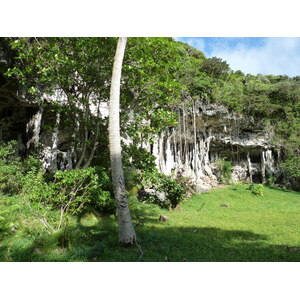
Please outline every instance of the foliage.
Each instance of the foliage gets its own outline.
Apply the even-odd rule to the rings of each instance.
[[[219,181],[222,183],[228,184],[231,183],[232,177],[232,165],[231,161],[227,161],[225,156],[224,158],[219,159],[215,162],[215,166],[216,166],[219,172]]]
[[[250,190],[252,194],[259,196],[263,196],[263,185],[261,184],[252,184],[249,186],[249,190]]]
[[[184,194],[184,198],[186,199],[191,197],[196,191],[196,187],[192,179],[188,177],[182,175],[182,173],[178,172],[174,178],[177,184],[178,184],[183,188]]]
[[[281,164],[281,167],[289,174],[295,177],[300,177],[300,156],[293,156],[289,158],[285,161],[285,162]]]
[[[224,82],[223,86],[218,86],[214,89],[212,93],[212,97],[218,101],[220,101],[224,104],[230,109],[228,110],[239,112],[243,111],[243,99],[244,95],[243,93],[244,87],[242,82],[238,80],[234,80],[236,81],[232,81]]]
[[[174,208],[185,199],[190,197],[195,191],[192,181],[188,178],[180,174],[169,176],[158,172],[155,163],[155,157],[145,149],[141,148],[134,144],[124,147],[124,159],[126,168],[125,171],[126,189],[134,195],[138,194],[138,198],[142,202],[159,204],[158,205],[165,208]]]
[[[18,150],[17,149],[17,141],[11,141],[1,145],[0,150],[0,190],[4,193],[14,194],[18,193],[21,189],[22,185],[21,181],[22,177],[22,165],[20,159],[17,155]]]
[[[40,203],[51,209],[60,209],[61,214],[77,215],[82,213],[87,210],[88,204],[93,204],[94,208],[98,209],[101,211],[111,210],[113,206],[109,191],[103,189],[103,185],[107,185],[109,179],[106,173],[102,170],[97,170],[94,168],[88,168],[86,169],[76,169],[68,171],[56,171],[54,175],[53,181],[47,182],[42,171],[37,172],[34,170],[30,171],[25,178],[23,191],[32,203]]]
[[[208,58],[204,60],[202,67],[202,70],[208,74],[210,76],[214,78],[223,77],[227,75],[225,74],[228,74],[230,69],[229,66],[225,60],[224,62],[221,58],[215,57],[211,57],[213,58]]]
[[[41,165],[40,161],[36,158],[32,156],[29,156],[22,161],[18,154],[18,145],[16,141],[13,140],[6,143],[3,143],[0,147],[0,191],[6,194],[15,194],[19,193],[22,189],[24,176],[31,168],[40,169]]]
[[[180,175],[176,177],[160,173],[157,171],[153,172],[144,172],[139,175],[139,179],[141,186],[139,193],[140,200],[149,203],[154,203],[164,208],[176,208],[181,202],[187,198],[192,194],[194,190],[192,184],[190,180]]]
[[[51,111],[61,114],[60,126],[75,128],[66,138],[73,146],[78,158],[77,167],[89,167],[100,135],[101,124],[105,123],[100,117],[100,101],[107,101],[109,93],[109,85],[112,67],[113,56],[116,40],[112,38],[103,38],[87,37],[81,38],[71,37],[57,38],[11,38],[11,46],[17,53],[15,66],[7,71],[6,75],[17,79],[20,84],[20,88],[29,98],[43,106],[48,106]],[[51,130],[51,124],[46,124],[48,130]],[[45,101],[45,94],[47,98],[51,101]]]
[[[21,207],[18,203],[14,203],[14,197],[8,197],[4,198],[4,196],[0,196],[6,200],[6,202],[5,200],[6,205],[3,205],[0,209],[0,239],[2,239],[12,235],[14,231],[15,227],[18,227],[18,224],[15,222],[14,224],[14,215],[16,215],[21,208]]]
[[[274,141],[280,147],[284,148],[288,160],[299,155],[300,137],[300,81],[298,77],[244,74],[240,71],[233,72],[225,61],[218,57],[206,58],[203,53],[181,42],[177,42],[170,38],[129,38],[125,55],[121,89],[122,98],[121,109],[121,121],[122,135],[129,137],[137,144],[152,140],[165,128],[176,126],[178,118],[176,112],[182,101],[191,98],[200,101],[212,101],[226,105],[230,110],[256,118],[262,125],[269,124],[275,134]],[[7,75],[16,77],[23,88],[36,100],[41,99],[44,92],[51,96],[52,108],[62,114],[61,122],[66,126],[74,126],[75,130],[69,138],[73,145],[80,162],[78,168],[91,163],[86,157],[88,153],[93,154],[93,149],[98,145],[97,140],[100,135],[99,130],[105,130],[106,123],[97,116],[92,116],[88,103],[98,106],[99,101],[106,101],[109,93],[110,78],[116,38],[86,38],[12,38],[10,44],[15,53],[16,66],[8,70]],[[58,95],[65,99],[64,106],[56,101]],[[101,150],[105,151],[103,145],[108,142],[104,139],[101,143]],[[292,164],[287,162],[291,171]],[[298,173],[296,168],[292,173]]]
[[[141,143],[145,141],[151,141],[155,135],[167,127],[177,125],[177,116],[173,109],[180,100],[182,90],[185,86],[179,81],[180,77],[183,73],[182,64],[186,60],[187,56],[182,53],[181,49],[172,39],[164,38],[129,38],[125,55],[122,76],[123,83],[121,89],[122,99],[121,108],[124,110],[121,113],[121,125],[122,131],[130,136],[135,143]]]
[[[122,147],[123,151],[124,165],[128,167],[133,167],[133,168],[147,172],[147,171],[150,172],[154,171],[156,167],[155,162],[155,157],[151,154],[144,148],[139,147],[135,144],[131,144],[129,145],[125,145]]]
[[[179,204],[181,202],[184,200],[185,192],[183,187],[174,179],[170,176],[164,175],[165,174],[160,174],[160,184],[158,188],[158,191],[166,193],[167,203],[166,203],[169,207],[174,208],[176,208]]]
[[[114,38],[63,38],[17,38],[11,39],[11,48],[18,52],[16,58],[19,63],[13,68],[8,71],[8,76],[16,76],[20,82],[26,87],[31,94],[42,92],[53,94],[57,88],[62,89],[66,95],[74,99],[80,99],[80,95],[84,95],[83,99],[91,93],[98,93],[103,87],[104,79],[104,75],[111,70],[113,54],[110,52],[115,43]]]
[[[276,181],[276,177],[269,175],[268,177],[267,175],[266,181],[266,185],[270,186],[274,185],[274,184]]]
[[[195,195],[192,199],[183,203],[181,211],[176,210],[167,212],[154,205],[139,203],[134,199],[130,199],[133,208],[138,205],[136,217],[145,217],[139,221],[135,219],[139,242],[144,252],[142,261],[149,262],[159,262],[172,261],[176,262],[223,261],[258,261],[262,262],[279,261],[300,261],[298,220],[299,216],[299,193],[291,191],[284,191],[271,187],[265,187],[263,196],[259,198],[249,194],[248,185],[241,185],[235,191],[230,188],[215,189],[200,195]],[[129,262],[136,261],[140,254],[136,247],[125,248],[119,247],[117,237],[117,223],[114,217],[94,217],[88,226],[86,222],[87,216],[82,216],[77,222],[77,217],[71,216],[68,225],[54,234],[45,234],[40,224],[34,221],[23,203],[21,197],[0,197],[0,212],[7,210],[9,206],[18,205],[11,214],[5,214],[5,224],[9,227],[12,222],[18,231],[7,230],[8,235],[1,237],[0,248],[0,261],[40,261],[47,262],[80,261],[84,262],[93,261],[106,262],[125,261]],[[158,218],[160,214],[169,216],[168,222],[159,222]],[[227,203],[229,207],[220,207],[220,203]],[[60,212],[56,212],[58,218]]]

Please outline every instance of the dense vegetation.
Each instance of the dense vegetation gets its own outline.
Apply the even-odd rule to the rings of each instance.
[[[257,118],[268,128],[275,133],[274,141],[282,151],[282,155],[286,162],[281,166],[293,176],[299,177],[300,164],[300,124],[300,77],[289,78],[288,76],[260,75],[244,74],[240,71],[233,72],[226,62],[216,57],[206,58],[203,53],[183,43],[167,38],[130,38],[126,49],[121,88],[122,99],[121,126],[123,136],[128,135],[137,147],[144,141],[149,141],[164,128],[177,125],[176,109],[184,100],[186,105],[193,105],[186,99],[223,103],[232,111]],[[100,131],[105,130],[105,123],[98,115],[94,116],[86,104],[93,103],[98,107],[100,102],[108,99],[110,76],[116,39],[109,38],[21,38],[10,40],[10,46],[15,51],[16,65],[8,70],[7,75],[16,77],[24,90],[42,102],[44,93],[56,95],[57,91],[62,91],[68,101],[62,106],[54,99],[50,103],[42,103],[43,106],[51,105],[52,109],[60,111],[63,116],[61,126],[72,126],[77,127],[76,122],[84,124],[71,138],[79,158],[76,167],[87,167],[92,163],[95,146],[99,144]],[[107,160],[103,159],[99,164],[104,165]],[[87,133],[94,135],[87,139]],[[104,147],[107,141],[103,140]],[[130,110],[131,114],[126,113]]]
[[[255,185],[249,191],[242,187],[236,187],[240,193],[227,188],[225,195],[233,197],[229,210],[238,217],[237,226],[230,228],[231,216],[224,216],[223,210],[216,207],[213,197],[222,197],[216,191],[185,203],[183,211],[172,211],[171,221],[165,225],[158,223],[156,216],[179,208],[181,203],[194,193],[194,187],[188,178],[163,175],[157,171],[153,156],[142,147],[144,141],[153,141],[154,137],[164,129],[176,126],[178,121],[177,108],[183,106],[189,107],[200,101],[205,101],[223,104],[238,114],[252,116],[274,133],[274,142],[280,150],[284,162],[281,166],[293,179],[300,180],[300,77],[251,75],[232,71],[227,63],[220,58],[206,58],[202,52],[170,38],[129,38],[125,55],[121,85],[121,134],[134,142],[130,145],[123,145],[126,185],[135,224],[139,230],[140,242],[150,248],[143,260],[299,260],[298,256],[283,247],[297,247],[294,235],[277,240],[274,229],[267,226],[264,230],[250,226],[259,215],[259,209],[272,209],[275,223],[284,222],[279,215],[280,205],[291,205],[287,219],[294,229],[294,217],[298,208],[296,198],[299,194],[274,190]],[[14,54],[13,65],[6,72],[7,77],[19,83],[19,89],[26,97],[60,118],[50,124],[43,124],[43,130],[53,132],[58,128],[74,128],[66,139],[73,147],[77,162],[70,171],[45,172],[39,162],[39,145],[37,140],[23,157],[19,157],[13,141],[2,141],[0,152],[0,188],[2,193],[0,218],[1,234],[1,260],[134,260],[136,253],[130,249],[125,256],[123,250],[105,251],[105,247],[113,248],[115,227],[114,216],[116,212],[111,183],[107,131],[107,119],[100,116],[100,103],[108,101],[112,67],[116,43],[116,38],[14,38],[0,40]],[[231,164],[222,158],[218,163],[220,171],[220,182],[228,184],[231,180]],[[158,193],[165,192],[165,202],[147,191],[151,189]],[[172,252],[171,243],[183,245],[178,253]],[[201,213],[201,225],[196,216],[197,212]],[[159,242],[160,247],[154,251],[155,241]],[[194,238],[200,231],[200,241]],[[277,198],[284,195],[282,204]],[[212,218],[218,220],[219,224],[212,223]],[[164,240],[167,236],[171,237],[165,245]],[[229,251],[223,251],[227,242]],[[212,210],[201,209],[204,205]],[[213,232],[216,239],[209,237]],[[252,250],[257,254],[250,256]],[[102,156],[94,155],[98,151]],[[93,253],[102,253],[100,257]]]
[[[159,208],[155,205],[138,203],[131,197],[130,202],[134,223],[144,255],[141,257],[141,261],[244,261],[300,261],[300,251],[298,222],[300,210],[299,193],[272,187],[262,187],[263,196],[253,194],[247,185],[236,185],[213,190],[207,193],[195,196],[188,201],[184,202],[180,210],[168,212]],[[0,222],[1,230],[0,261],[138,261],[140,254],[137,248],[119,248],[117,241],[117,228],[114,216],[102,217],[92,212],[84,214],[81,218],[69,217],[68,225],[52,235],[47,234],[43,229],[43,225],[31,216],[31,209],[21,196],[6,196],[0,198],[1,217]],[[157,219],[160,214],[168,215],[169,220],[163,223]]]

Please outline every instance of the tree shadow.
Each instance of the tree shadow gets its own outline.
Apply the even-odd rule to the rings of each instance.
[[[138,241],[144,251],[141,261],[148,262],[170,261],[179,262],[249,262],[294,261],[300,261],[300,250],[299,245],[273,245],[269,243],[267,236],[254,233],[250,231],[232,230],[227,230],[211,227],[172,227],[167,224],[155,227],[149,224],[137,228]],[[59,233],[55,238],[50,236],[55,242],[52,248],[45,249],[45,245],[49,244],[49,240],[37,240],[26,247],[17,248],[10,252],[11,261],[109,261],[113,262],[136,261],[140,253],[136,246],[125,248],[119,246],[116,222],[113,218],[105,218],[96,226],[85,227],[78,224]]]
[[[272,185],[268,186],[269,189],[279,191],[293,194],[298,195],[300,194],[298,193],[300,192],[289,189],[287,189],[287,188],[276,185]]]
[[[249,231],[231,230],[224,230],[219,228],[207,227],[198,228],[196,227],[186,227],[175,228],[167,227],[165,228],[155,228],[141,232],[139,236],[144,252],[144,261],[159,261],[164,256],[166,261],[182,261],[205,262],[213,261],[217,262],[234,261],[300,261],[300,251],[291,252],[286,249],[284,245],[269,245],[267,236],[253,233]]]

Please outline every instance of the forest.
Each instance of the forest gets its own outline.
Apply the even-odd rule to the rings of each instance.
[[[0,261],[260,261],[300,261],[300,244],[298,226],[300,199],[300,76],[249,74],[232,70],[226,61],[218,57],[207,58],[204,53],[184,43],[171,38],[54,37],[50,38],[0,38]]]

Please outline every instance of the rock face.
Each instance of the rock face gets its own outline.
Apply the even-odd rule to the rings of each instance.
[[[180,173],[193,179],[197,184],[199,190],[206,190],[218,184],[218,171],[216,165],[216,161],[221,158],[225,158],[233,163],[232,177],[232,181],[263,182],[269,176],[280,176],[280,171],[278,164],[279,156],[274,146],[271,142],[272,137],[272,133],[262,126],[255,120],[251,117],[239,116],[237,114],[231,113],[224,106],[201,101],[199,104],[192,106],[189,110],[182,108],[178,111],[179,115],[179,124],[177,128],[167,129],[159,135],[153,145],[145,145],[148,149],[156,158],[156,164],[159,170],[165,174]]]
[[[203,102],[190,109],[182,109],[178,111],[179,123],[177,128],[169,128],[162,132],[155,140],[153,144],[145,143],[144,147],[156,157],[156,164],[159,171],[166,174],[179,173],[190,178],[196,182],[199,191],[205,191],[218,184],[219,172],[215,163],[222,158],[231,161],[233,166],[232,173],[232,181],[262,182],[266,180],[268,176],[280,176],[280,171],[278,164],[280,160],[280,156],[271,142],[272,133],[258,124],[254,119],[237,115],[229,112],[224,106]],[[26,103],[14,98],[7,102],[2,96],[0,100],[1,105],[0,110],[1,138],[5,141],[13,139],[18,140],[20,154],[26,154],[39,142],[42,146],[41,158],[45,169],[52,171],[59,169],[72,169],[76,163],[72,151],[71,144],[66,144],[66,136],[63,129],[58,130],[61,116],[59,114],[53,115],[35,103]],[[42,129],[42,124],[52,122],[52,132]],[[105,105],[103,105],[101,115],[107,116]]]
[[[229,112],[225,106],[202,101],[186,106],[178,107],[178,128],[167,128],[157,137],[153,144],[145,143],[144,147],[156,157],[156,164],[160,172],[167,174],[180,173],[193,179],[197,184],[198,189],[204,191],[218,184],[218,180],[220,173],[216,166],[216,162],[222,158],[231,161],[233,166],[232,175],[233,182],[239,181],[256,182],[263,182],[270,176],[280,177],[280,154],[272,143],[272,131],[260,124],[259,120]],[[18,141],[20,155],[25,155],[40,142],[41,148],[41,157],[45,169],[52,171],[59,169],[70,169],[76,166],[77,160],[72,144],[66,140],[69,133],[71,128],[64,128],[60,125],[63,118],[59,113],[53,113],[34,101],[29,101],[18,96],[18,84],[9,80],[3,76],[6,69],[10,66],[11,62],[0,44],[0,140],[5,141],[14,139]],[[106,118],[108,114],[107,106],[104,102],[99,105],[101,117]],[[43,124],[51,124],[51,131],[43,129]]]

